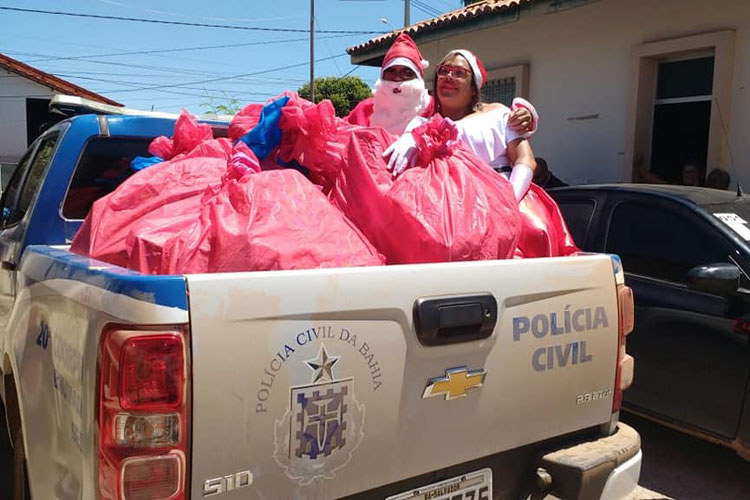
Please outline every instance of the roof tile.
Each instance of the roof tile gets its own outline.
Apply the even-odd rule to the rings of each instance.
[[[0,53],[0,68],[4,68],[54,90],[61,93],[72,95],[95,100],[107,104],[118,106],[124,106],[122,104],[53,75],[40,70],[8,56]]]
[[[534,0],[484,0],[474,4],[452,11],[431,19],[425,20],[400,30],[394,31],[371,39],[361,44],[348,48],[347,53],[355,55],[385,46],[391,43],[400,33],[404,32],[412,36],[424,34],[431,31],[469,22],[479,18],[496,14],[513,7],[532,2]]]

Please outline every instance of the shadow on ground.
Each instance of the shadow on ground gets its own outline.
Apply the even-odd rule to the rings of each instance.
[[[643,461],[639,484],[650,491],[648,495],[640,497],[649,499],[670,498],[677,500],[690,499],[750,499],[750,463],[740,458],[731,450],[681,433],[628,413],[623,412],[620,419],[638,430],[642,440]]]

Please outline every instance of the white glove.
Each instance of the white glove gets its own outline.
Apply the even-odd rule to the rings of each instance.
[[[519,162],[518,164],[514,165],[511,172],[509,180],[511,184],[517,201],[520,202],[525,195],[529,188],[533,177],[533,171],[530,166]]]
[[[414,129],[422,125],[428,121],[428,119],[424,117],[420,116],[416,116],[418,117],[413,118],[407,125],[405,129],[405,133],[410,132]]]
[[[382,155],[385,157],[391,156],[388,160],[387,169],[392,171],[394,178],[408,168],[412,167],[416,159],[417,151],[416,144],[412,134],[407,132],[400,137],[385,150]]]

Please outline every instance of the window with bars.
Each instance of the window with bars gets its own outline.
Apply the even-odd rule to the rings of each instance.
[[[482,89],[482,100],[485,102],[498,102],[510,107],[513,98],[516,96],[516,76],[510,76],[503,78],[499,78],[487,81],[487,82]]]

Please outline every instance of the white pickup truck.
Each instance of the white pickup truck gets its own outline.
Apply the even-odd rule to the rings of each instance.
[[[148,276],[69,253],[67,246],[93,200],[114,188],[97,175],[128,163],[121,160],[143,154],[152,137],[172,134],[173,118],[91,114],[64,120],[39,137],[22,160],[0,202],[0,370],[10,445],[0,493],[15,499],[223,499],[348,498],[481,500],[495,498],[623,498],[636,486],[641,464],[640,439],[634,430],[618,422],[621,393],[633,380],[633,359],[625,354],[625,337],[632,328],[633,301],[617,257],[603,254],[556,258],[274,272]]]

